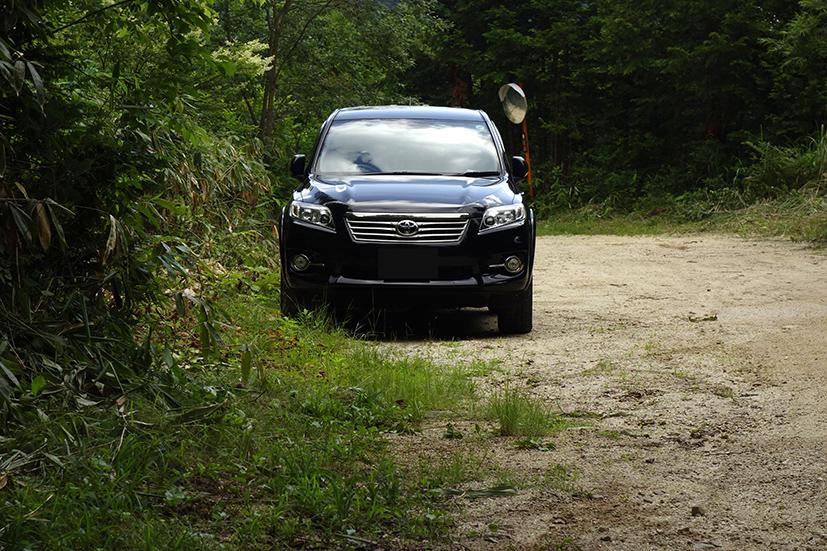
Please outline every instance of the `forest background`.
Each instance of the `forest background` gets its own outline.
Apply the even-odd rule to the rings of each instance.
[[[824,212],[822,187],[827,159],[827,0],[516,0],[505,5],[488,1],[250,0],[2,0],[0,14],[0,424],[7,433],[48,420],[50,408],[81,409],[108,399],[144,394],[173,412],[188,411],[192,421],[224,410],[228,399],[185,388],[180,349],[193,346],[203,356],[212,351],[236,358],[245,386],[263,372],[254,341],[237,340],[231,348],[224,332],[235,327],[221,303],[229,295],[271,301],[277,293],[278,271],[274,221],[292,186],[285,167],[294,153],[308,152],[324,118],[338,106],[423,103],[484,109],[496,121],[513,154],[521,154],[521,129],[505,119],[497,92],[504,83],[520,83],[528,98],[527,124],[533,174],[532,205],[542,220],[581,211],[600,218],[627,212],[701,220],[717,212],[807,195],[807,211]],[[39,508],[20,497],[18,521],[5,519],[3,532],[26,534],[27,514]],[[12,473],[34,451],[3,454],[0,472]],[[823,220],[802,237],[824,241],[827,229]],[[37,461],[62,463],[54,450]],[[277,333],[282,345],[294,338],[283,328]],[[180,323],[192,321],[190,334]]]

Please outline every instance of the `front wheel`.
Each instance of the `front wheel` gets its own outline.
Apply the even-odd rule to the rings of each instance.
[[[286,278],[282,273],[280,288],[280,304],[281,312],[283,317],[294,317],[300,312],[306,308],[305,302],[299,292],[290,287],[286,280]]]
[[[531,332],[533,325],[533,279],[524,291],[520,292],[515,299],[515,301],[498,311],[498,327],[500,332],[504,334],[525,334]]]

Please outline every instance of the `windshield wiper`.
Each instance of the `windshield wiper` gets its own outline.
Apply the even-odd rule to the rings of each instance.
[[[458,174],[458,176],[469,177],[487,177],[500,176],[500,173],[496,171],[468,171],[461,174]]]
[[[440,176],[444,174],[431,172],[407,171],[393,171],[391,172],[384,172],[381,174],[388,175],[402,175],[409,176],[407,175],[418,176]]]

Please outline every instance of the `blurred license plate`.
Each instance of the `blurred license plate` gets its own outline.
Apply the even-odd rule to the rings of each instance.
[[[434,249],[411,250],[407,249],[380,249],[379,254],[379,279],[414,280],[429,280],[438,278],[438,251]]]

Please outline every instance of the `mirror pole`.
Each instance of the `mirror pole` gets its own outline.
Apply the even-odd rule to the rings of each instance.
[[[533,201],[534,195],[532,176],[530,157],[529,150],[529,144],[527,130],[527,125],[525,117],[522,122],[522,128],[523,132],[522,136],[523,140],[523,148],[525,152],[525,157],[528,169],[527,178],[529,185],[530,196]],[[520,88],[522,88],[522,83],[520,83]]]

